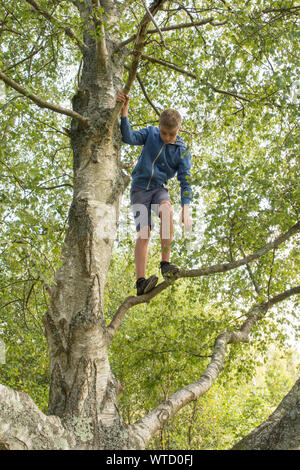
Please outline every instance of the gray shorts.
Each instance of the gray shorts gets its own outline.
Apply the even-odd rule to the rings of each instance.
[[[132,207],[137,233],[143,226],[150,226],[150,230],[153,230],[154,224],[151,214],[151,209],[159,216],[158,207],[161,202],[166,200],[171,203],[170,196],[167,189],[160,187],[150,190],[141,189],[137,187],[131,187],[130,196],[130,202]]]

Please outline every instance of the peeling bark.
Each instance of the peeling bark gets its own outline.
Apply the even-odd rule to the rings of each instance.
[[[42,413],[27,394],[14,391],[8,387],[0,386],[0,441],[3,447],[8,450],[19,450],[42,449],[46,450],[65,449],[73,448],[75,444],[74,434],[68,432],[62,424],[60,419],[55,416],[47,416]]]

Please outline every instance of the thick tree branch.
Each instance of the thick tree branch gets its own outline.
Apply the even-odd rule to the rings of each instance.
[[[131,432],[135,435],[141,446],[146,446],[149,441],[156,431],[162,428],[182,407],[204,395],[211,387],[218,377],[223,368],[226,352],[227,345],[231,343],[249,342],[249,336],[251,329],[255,323],[263,317],[271,306],[296,294],[300,294],[300,285],[280,294],[267,302],[256,305],[251,309],[246,320],[238,331],[227,331],[219,335],[216,339],[214,346],[214,351],[210,362],[206,369],[198,380],[194,383],[186,386],[173,394],[166,400],[136,423],[131,426]]]
[[[129,72],[127,81],[124,89],[124,93],[127,94],[131,87],[136,76],[137,71],[142,52],[143,49],[148,27],[150,22],[152,21],[151,18],[147,12],[144,16],[139,26],[139,31],[136,37],[133,53],[133,60]],[[152,17],[158,12],[161,7],[167,0],[155,0],[149,9]]]
[[[6,386],[0,385],[0,447],[10,450],[38,450],[72,449],[75,445],[75,437],[72,433],[68,433],[62,425],[60,419],[54,416],[46,416],[41,412],[30,397],[25,393],[17,392]]]
[[[85,46],[81,40],[77,38],[75,34],[70,27],[66,27],[63,23],[48,12],[44,10],[39,6],[35,0],[26,0],[34,9],[36,12],[43,16],[49,21],[63,29],[65,33],[69,38],[73,40],[82,52],[84,51],[85,47]]]
[[[131,307],[150,300],[172,284],[178,279],[188,277],[197,277],[211,275],[218,273],[229,271],[248,264],[256,260],[286,241],[298,232],[300,231],[300,220],[295,224],[289,230],[272,241],[266,244],[258,250],[242,259],[223,264],[219,264],[201,268],[189,270],[181,270],[170,279],[164,281],[148,293],[138,297],[132,296],[127,297],[117,310],[110,323],[107,330],[111,340],[119,327],[126,313]]]
[[[17,91],[31,100],[41,108],[47,108],[58,113],[66,115],[71,117],[75,119],[80,122],[83,126],[87,126],[88,121],[85,117],[79,114],[74,111],[58,106],[44,100],[36,94],[30,92],[24,87],[20,85],[12,79],[0,71],[0,78],[9,86],[13,88]]]
[[[147,31],[149,24],[152,20],[148,13],[146,12],[138,27],[138,33],[136,34],[134,47],[132,52],[133,58],[132,62],[129,68],[128,77],[123,91],[126,94],[128,94],[136,77],[137,72],[143,48],[144,48]],[[154,0],[149,10],[153,18],[162,6],[168,0]],[[113,129],[116,119],[119,114],[122,107],[122,103],[117,103],[111,117],[110,128]]]
[[[258,250],[250,255],[249,255],[244,258],[229,263],[210,266],[211,267],[189,270],[180,270],[180,277],[194,277],[212,274],[220,272],[225,272],[254,261],[265,255],[266,253],[275,248],[286,241],[298,232],[300,231],[300,219],[286,233],[282,234],[273,240],[273,241],[266,244]]]

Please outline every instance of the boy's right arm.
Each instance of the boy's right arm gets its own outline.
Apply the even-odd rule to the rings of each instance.
[[[130,98],[129,95],[125,95],[122,91],[120,91],[117,97],[117,102],[123,102],[123,105],[121,111],[121,117],[127,117],[128,115],[129,102]]]
[[[139,131],[132,131],[128,118],[129,99],[129,95],[125,95],[122,91],[120,91],[117,98],[117,102],[122,102],[124,103],[122,107],[121,114],[121,128],[122,138],[123,142],[132,145],[144,145],[148,136],[149,130],[146,128]]]

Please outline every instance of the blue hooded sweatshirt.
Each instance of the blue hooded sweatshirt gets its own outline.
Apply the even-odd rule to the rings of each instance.
[[[191,156],[182,140],[178,135],[175,143],[165,144],[161,138],[159,128],[152,126],[136,131],[132,132],[128,117],[121,117],[121,130],[123,142],[132,145],[144,145],[136,165],[132,172],[132,182],[131,186],[147,190],[166,186],[168,181],[177,173],[177,179],[179,180],[181,189],[181,206],[191,203],[191,188],[188,179],[190,176],[191,160]]]

